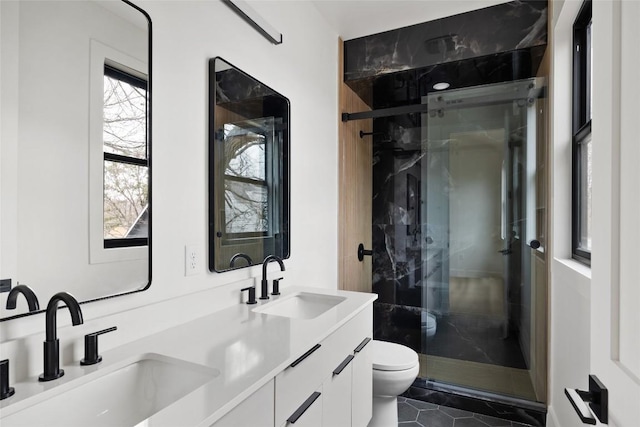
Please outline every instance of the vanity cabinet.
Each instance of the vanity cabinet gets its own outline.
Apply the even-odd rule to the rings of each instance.
[[[370,304],[363,310],[326,338],[309,349],[274,378],[216,422],[211,427],[289,427],[366,427],[372,417],[372,362],[369,343],[372,337],[373,309]]]
[[[367,425],[371,417],[372,385],[372,367],[369,348],[366,344],[372,335],[372,307],[370,305],[336,331],[310,349],[275,377],[275,426],[304,425],[335,427],[363,427]],[[293,424],[287,421],[307,408]],[[308,401],[316,393],[320,393],[310,405]]]

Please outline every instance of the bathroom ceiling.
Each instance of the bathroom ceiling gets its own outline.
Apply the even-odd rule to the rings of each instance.
[[[311,0],[320,13],[337,32],[343,40],[347,40],[416,24],[507,2],[503,0]]]

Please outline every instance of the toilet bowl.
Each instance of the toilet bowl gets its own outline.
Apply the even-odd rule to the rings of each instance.
[[[421,326],[422,332],[427,339],[431,338],[435,335],[437,327],[437,321],[435,316],[427,311],[423,311],[421,314]]]
[[[419,367],[418,355],[414,350],[402,345],[383,341],[373,340],[371,343],[372,347],[373,383],[373,415],[368,427],[382,427],[397,426],[398,421],[397,404],[397,396],[407,390],[418,375]]]

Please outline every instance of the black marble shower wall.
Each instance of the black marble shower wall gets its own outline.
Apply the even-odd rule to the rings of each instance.
[[[535,76],[545,51],[547,40],[547,1],[516,1],[344,42],[344,81],[373,109],[420,104],[423,97],[434,91],[433,84],[444,80],[454,89],[523,79]],[[420,314],[422,310],[422,285],[421,248],[426,242],[421,232],[420,211],[423,207],[420,200],[422,156],[421,146],[422,132],[421,113],[375,118],[373,141],[373,292],[380,294],[375,309],[374,334],[376,338],[403,343],[417,350],[421,350]]]
[[[422,68],[440,64],[546,45],[547,41],[547,1],[520,0],[502,4],[407,27],[346,41],[345,46],[345,81],[349,82],[396,72]],[[430,7],[427,2],[424,7]]]
[[[420,320],[422,300],[422,276],[421,257],[422,237],[420,223],[420,212],[421,142],[420,114],[374,119],[373,155],[372,248],[374,252],[372,259],[372,290],[380,296],[374,307],[374,335],[379,339],[403,343],[417,351],[421,351]]]

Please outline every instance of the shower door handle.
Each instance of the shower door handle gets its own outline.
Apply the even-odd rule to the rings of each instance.
[[[507,248],[507,249],[500,250],[497,252],[502,253],[500,254],[507,256],[505,255],[510,255],[512,253],[512,249],[511,248]]]
[[[371,250],[366,250],[365,251],[364,246],[361,242],[358,247],[358,253],[357,251],[358,256],[358,260],[362,262],[364,258],[364,256],[371,256],[373,255],[373,251]]]

